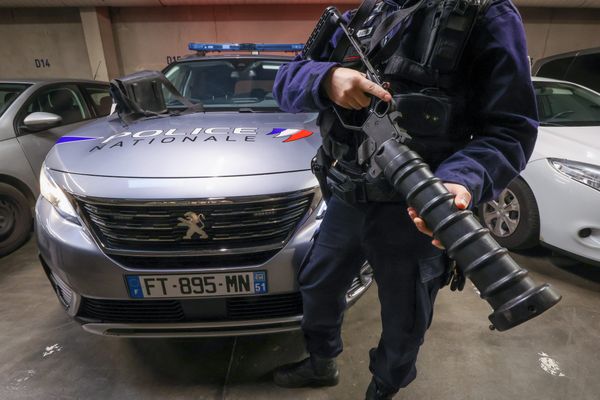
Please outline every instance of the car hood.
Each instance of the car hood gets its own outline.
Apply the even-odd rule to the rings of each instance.
[[[600,126],[592,127],[540,127],[538,138],[531,161],[533,161],[544,158],[552,158],[567,159],[591,164],[600,165]]]
[[[210,112],[146,119],[126,125],[114,116],[95,122],[75,131],[60,139],[47,156],[46,165],[51,169],[69,173],[117,177],[148,177],[165,178],[239,176],[278,173],[310,169],[310,162],[321,142],[316,123],[316,114],[256,113]]]

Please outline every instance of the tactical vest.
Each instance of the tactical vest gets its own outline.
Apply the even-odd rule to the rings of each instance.
[[[378,3],[359,29],[355,30],[357,38],[377,69],[381,71],[385,81],[390,83],[392,92],[402,116],[399,123],[413,138],[410,147],[419,153],[433,168],[467,142],[470,138],[470,128],[464,121],[467,90],[461,71],[462,54],[473,28],[488,6],[489,1],[471,0],[409,0],[404,7],[416,6],[416,10],[403,22],[396,38],[392,30],[381,43],[371,43],[374,35],[381,35],[379,26],[390,21],[390,6],[383,2]],[[323,140],[323,149],[328,156],[351,169],[358,167],[357,152],[365,138],[362,134],[349,132],[342,127],[335,113],[331,110],[326,110],[318,117]],[[350,46],[342,50],[334,49],[333,54],[344,54],[342,63],[344,67],[362,70],[362,65],[354,49]],[[345,111],[343,116],[346,120],[360,126],[365,112]],[[384,44],[396,40],[385,48]]]

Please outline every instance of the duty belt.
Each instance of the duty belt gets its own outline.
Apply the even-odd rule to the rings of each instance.
[[[358,174],[344,169],[338,165],[330,168],[327,178],[327,185],[331,191],[331,193],[340,199],[348,203],[386,202],[397,202],[402,201],[401,197],[391,188],[388,190],[379,183],[375,182],[371,182],[367,180],[367,174],[362,173]]]

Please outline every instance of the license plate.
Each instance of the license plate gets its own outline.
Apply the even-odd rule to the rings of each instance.
[[[131,298],[155,298],[200,297],[225,296],[232,295],[266,294],[268,290],[267,283],[267,271],[255,271],[253,272],[240,272],[205,274],[161,275],[132,275],[126,276],[127,285]]]

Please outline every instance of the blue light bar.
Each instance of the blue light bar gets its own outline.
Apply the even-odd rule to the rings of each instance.
[[[188,45],[189,50],[195,51],[206,52],[240,51],[251,51],[288,52],[301,52],[305,44],[264,44],[242,43],[239,44],[235,43],[211,44],[212,43],[193,43],[193,42]]]

